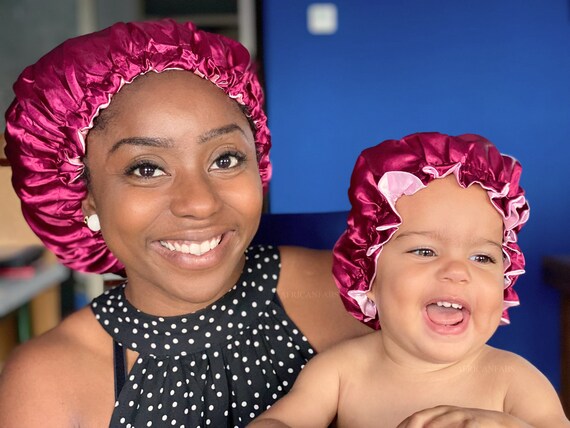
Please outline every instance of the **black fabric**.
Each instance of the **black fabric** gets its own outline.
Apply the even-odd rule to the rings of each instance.
[[[315,354],[309,343],[277,302],[276,289],[280,266],[279,250],[270,246],[256,246],[247,250],[244,271],[235,286],[218,301],[206,308],[195,313],[176,317],[156,317],[140,312],[124,298],[124,284],[108,291],[92,301],[92,309],[102,326],[118,343],[139,353],[139,357],[132,368],[116,401],[111,423],[113,427],[181,426],[190,427],[243,427],[289,390],[302,367]]]
[[[115,400],[117,400],[124,385],[126,380],[126,358],[124,350],[121,344],[117,341],[113,341],[113,347],[114,369],[114,375],[115,383],[114,381],[115,391]]]

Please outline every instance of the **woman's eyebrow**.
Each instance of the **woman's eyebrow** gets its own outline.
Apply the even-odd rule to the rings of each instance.
[[[127,137],[129,138],[124,138],[114,143],[108,153],[111,154],[117,151],[121,147],[125,145],[143,146],[152,147],[158,147],[167,148],[172,147],[173,142],[169,139],[154,137]],[[206,132],[198,137],[198,143],[202,144],[214,138],[237,131],[245,135],[245,133],[241,127],[234,123],[217,128],[215,128]]]
[[[198,143],[201,144],[205,143],[210,140],[217,137],[237,131],[241,133],[245,136],[245,133],[241,127],[234,123],[217,128],[208,131],[198,137]]]
[[[172,141],[168,139],[148,137],[128,137],[120,140],[113,144],[113,145],[109,151],[109,154],[111,154],[118,150],[121,147],[125,145],[143,146],[152,147],[160,147],[167,148],[172,146]]]

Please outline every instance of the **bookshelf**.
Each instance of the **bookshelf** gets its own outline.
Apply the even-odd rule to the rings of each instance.
[[[68,277],[69,273],[68,269],[61,265],[56,263],[52,263],[37,268],[33,277],[27,278],[8,278],[0,277],[0,318],[6,316],[11,312],[26,304],[38,295],[52,287],[57,286]]]
[[[54,327],[61,319],[61,283],[70,276],[69,270],[57,262],[54,255],[46,250],[42,256],[29,267],[25,266],[16,267],[10,272],[0,269],[0,366],[14,347],[31,336],[38,335]],[[17,250],[41,246],[42,244],[26,223],[22,214],[19,201],[11,185],[11,169],[4,156],[4,138],[0,134],[0,199],[2,206],[0,213],[0,254],[4,256]]]

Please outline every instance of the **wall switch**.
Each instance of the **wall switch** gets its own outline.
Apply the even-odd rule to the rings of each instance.
[[[316,35],[330,35],[336,33],[338,26],[338,19],[337,6],[333,3],[313,3],[307,7],[307,25],[309,33]]]

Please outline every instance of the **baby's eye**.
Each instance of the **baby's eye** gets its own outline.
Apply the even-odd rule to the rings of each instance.
[[[245,161],[245,156],[240,153],[236,152],[227,152],[218,157],[213,163],[211,167],[212,170],[226,169],[230,169],[236,167],[241,164]]]
[[[145,178],[152,178],[162,176],[166,174],[161,168],[156,165],[151,163],[146,162],[144,163],[140,163],[132,166],[127,172],[128,175],[134,175],[138,177]]]
[[[487,255],[482,254],[478,254],[471,257],[469,258],[473,261],[483,264],[494,264],[496,260],[492,257]]]
[[[434,251],[430,249],[426,248],[420,248],[410,251],[411,254],[417,255],[421,257],[433,257],[436,255]]]

